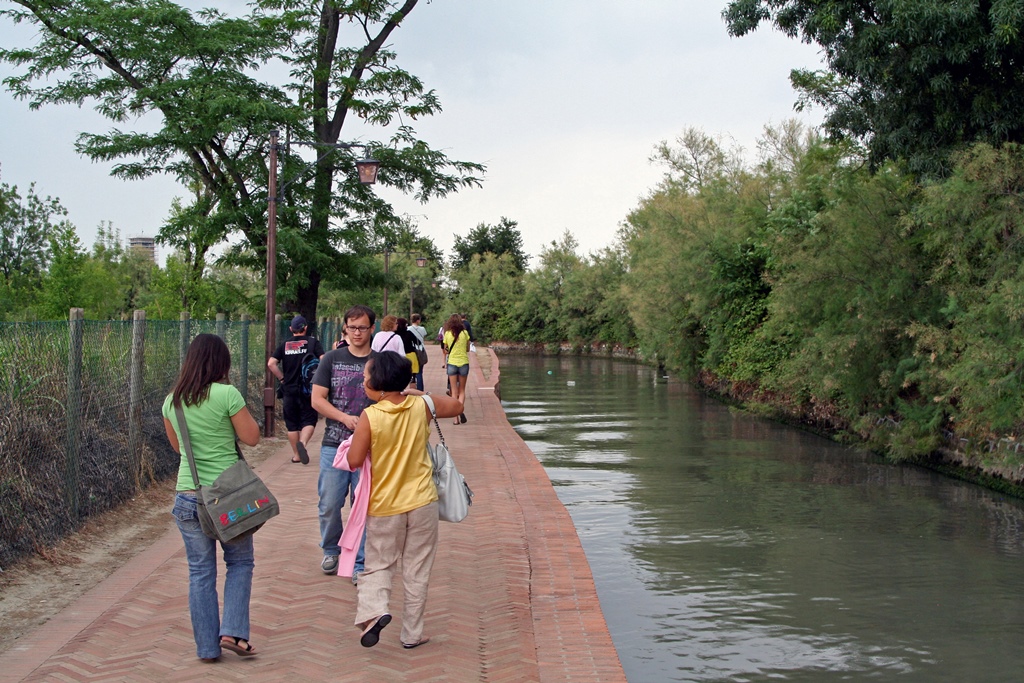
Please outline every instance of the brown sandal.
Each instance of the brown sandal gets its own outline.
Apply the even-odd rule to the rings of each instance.
[[[251,643],[244,639],[236,637],[226,636],[222,636],[220,643],[221,648],[234,652],[241,657],[248,657],[257,655],[258,653]],[[243,640],[246,643],[244,647],[240,644]]]

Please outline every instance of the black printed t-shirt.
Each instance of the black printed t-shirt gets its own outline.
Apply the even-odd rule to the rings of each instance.
[[[295,336],[290,339],[281,343],[271,356],[278,360],[284,377],[281,384],[284,393],[288,395],[302,395],[302,382],[301,371],[303,363],[307,356],[311,355],[318,358],[324,355],[324,350],[319,340],[310,336]]]
[[[328,387],[328,399],[335,408],[349,415],[358,415],[373,402],[366,395],[363,388],[363,373],[366,362],[378,353],[372,352],[366,357],[354,356],[347,346],[327,352],[322,358],[313,379],[314,386]],[[326,418],[326,426],[322,442],[323,446],[338,446],[353,432],[341,423],[330,418]]]

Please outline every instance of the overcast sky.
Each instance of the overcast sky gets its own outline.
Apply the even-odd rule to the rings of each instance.
[[[518,222],[527,252],[534,256],[567,229],[575,235],[584,254],[613,244],[619,224],[663,175],[663,170],[647,161],[659,140],[673,140],[688,125],[731,137],[752,153],[763,126],[793,117],[796,96],[787,79],[791,68],[818,68],[818,50],[763,28],[751,36],[730,39],[720,13],[725,3],[706,0],[516,0],[422,0],[390,41],[402,66],[438,92],[444,110],[438,116],[412,124],[423,139],[455,159],[484,163],[488,170],[483,186],[423,205],[386,191],[380,190],[447,254],[454,240],[482,222],[494,225],[503,215]],[[107,122],[88,108],[48,107],[34,113],[4,90],[0,95],[0,180],[25,191],[34,180],[39,194],[59,197],[86,246],[92,246],[100,221],[111,221],[124,237],[156,234],[173,198],[185,193],[165,177],[127,183],[109,177],[109,165],[93,163],[75,153],[72,145],[78,132],[107,130]],[[32,34],[0,20],[0,40],[4,45],[25,44]],[[821,121],[820,110],[798,116],[811,125]],[[343,131],[343,140],[370,139],[358,131]]]

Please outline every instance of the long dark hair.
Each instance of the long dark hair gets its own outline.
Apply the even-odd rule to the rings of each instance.
[[[460,316],[458,314],[454,314],[445,322],[444,329],[451,332],[453,336],[453,340],[457,340],[461,334],[465,329]]]
[[[172,402],[175,407],[198,405],[209,397],[210,385],[227,378],[230,368],[230,352],[225,342],[218,335],[204,333],[196,336],[189,346],[179,375],[172,389]]]

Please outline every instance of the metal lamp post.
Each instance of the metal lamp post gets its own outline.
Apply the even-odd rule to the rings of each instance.
[[[276,290],[276,250],[277,204],[281,197],[277,186],[278,145],[279,130],[271,130],[270,138],[268,188],[267,259],[266,273],[265,340],[265,381],[263,402],[265,413],[264,436],[269,437],[274,435],[274,415],[276,399],[274,385],[275,378],[271,373],[267,364],[276,347],[275,330]],[[317,147],[329,147],[333,150],[340,149],[363,148],[365,158],[355,161],[360,184],[375,184],[380,162],[369,157],[369,146],[355,143],[322,143],[292,142]],[[303,172],[325,158],[318,155],[317,159],[307,165]],[[302,174],[280,186],[280,193],[292,182]]]
[[[426,266],[428,258],[416,252],[392,252],[387,244],[384,251],[384,268],[385,284],[383,290],[383,310],[382,317],[388,316],[388,292],[387,281],[389,273],[390,256],[392,253],[402,255],[415,255],[415,262],[417,266],[421,268]],[[412,276],[410,276],[410,283],[412,280]],[[410,311],[412,306],[410,302]]]

